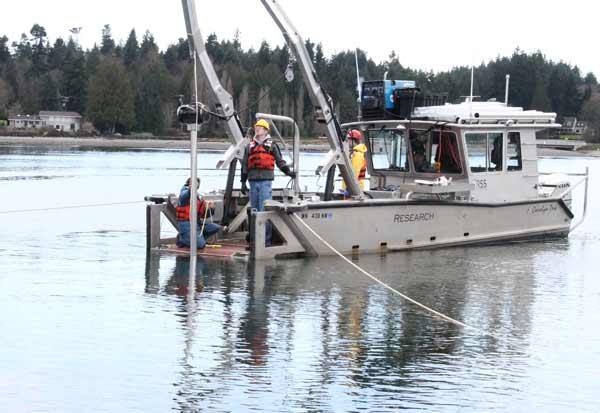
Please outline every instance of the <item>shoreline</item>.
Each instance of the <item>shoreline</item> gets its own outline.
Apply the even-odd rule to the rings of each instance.
[[[185,139],[152,139],[144,138],[82,137],[73,138],[61,137],[6,137],[0,136],[0,147],[19,145],[28,146],[91,149],[162,149],[185,150],[189,148],[189,142]],[[538,148],[538,156],[543,157],[600,157],[600,150],[584,151],[573,151],[545,148]],[[198,150],[225,151],[230,147],[230,142],[226,141],[198,140]],[[313,142],[301,144],[301,152],[329,152],[329,145],[325,143]]]
[[[182,150],[189,149],[189,141],[186,139],[155,139],[141,138],[81,137],[74,138],[68,137],[6,137],[0,136],[0,147],[15,145],[36,146],[89,149],[94,148],[119,149],[177,149]],[[198,139],[198,149],[218,151],[226,151],[232,144],[228,141],[217,141]],[[301,144],[301,151],[310,152],[327,152],[329,148],[328,144],[312,143]]]

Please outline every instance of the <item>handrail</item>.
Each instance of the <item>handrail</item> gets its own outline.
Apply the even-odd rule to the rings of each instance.
[[[581,219],[575,224],[571,225],[571,232],[575,230],[582,224],[585,219],[587,212],[588,197],[589,181],[589,167],[586,167],[585,179],[584,178],[571,188],[570,188],[561,195],[561,197],[565,195],[575,189],[581,182],[585,181],[584,202],[583,211]]]
[[[300,144],[300,135],[299,128],[297,124],[293,118],[285,116],[261,113],[257,113],[255,118],[261,118],[268,119],[272,121],[279,121],[292,124],[294,128],[293,151],[292,162],[293,170],[296,174],[296,178],[294,180],[294,190],[297,195],[300,191],[299,178]]]

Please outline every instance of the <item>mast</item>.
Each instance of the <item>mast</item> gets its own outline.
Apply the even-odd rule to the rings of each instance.
[[[279,4],[277,0],[260,0],[279,28],[292,52],[298,61],[308,93],[315,108],[317,119],[326,125],[328,142],[331,148],[328,160],[320,172],[323,177],[333,165],[337,164],[351,196],[362,198],[363,194],[357,178],[354,174],[349,155],[343,149],[341,128],[335,115],[333,105],[330,97],[326,95],[318,81],[315,69],[303,39]]]

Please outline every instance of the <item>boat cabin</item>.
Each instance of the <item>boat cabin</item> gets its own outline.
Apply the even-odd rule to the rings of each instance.
[[[555,122],[556,114],[533,111],[524,111],[520,108],[508,107],[498,102],[466,102],[459,104],[416,108],[413,119],[364,121],[343,125],[347,128],[358,128],[362,130],[368,150],[368,170],[371,177],[370,186],[371,192],[394,191],[402,184],[411,183],[416,180],[432,181],[440,177],[451,178],[453,183],[470,183],[475,187],[470,193],[470,198],[479,202],[507,202],[538,198],[538,176],[536,146],[536,132],[551,127],[559,127]]]

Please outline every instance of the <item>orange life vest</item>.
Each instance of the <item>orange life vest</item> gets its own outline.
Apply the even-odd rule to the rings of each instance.
[[[358,179],[360,180],[364,180],[366,177],[367,165],[366,160],[363,160],[363,163],[359,172]]]
[[[261,144],[253,141],[249,145],[248,169],[257,169],[274,170],[275,164],[275,157],[271,149],[271,145],[269,144],[265,145],[266,141]]]
[[[181,206],[176,206],[176,215],[178,221],[190,221],[190,215],[191,207],[189,203],[187,205]],[[204,200],[198,200],[197,208],[198,214],[198,219],[203,219],[205,212],[206,204]]]

